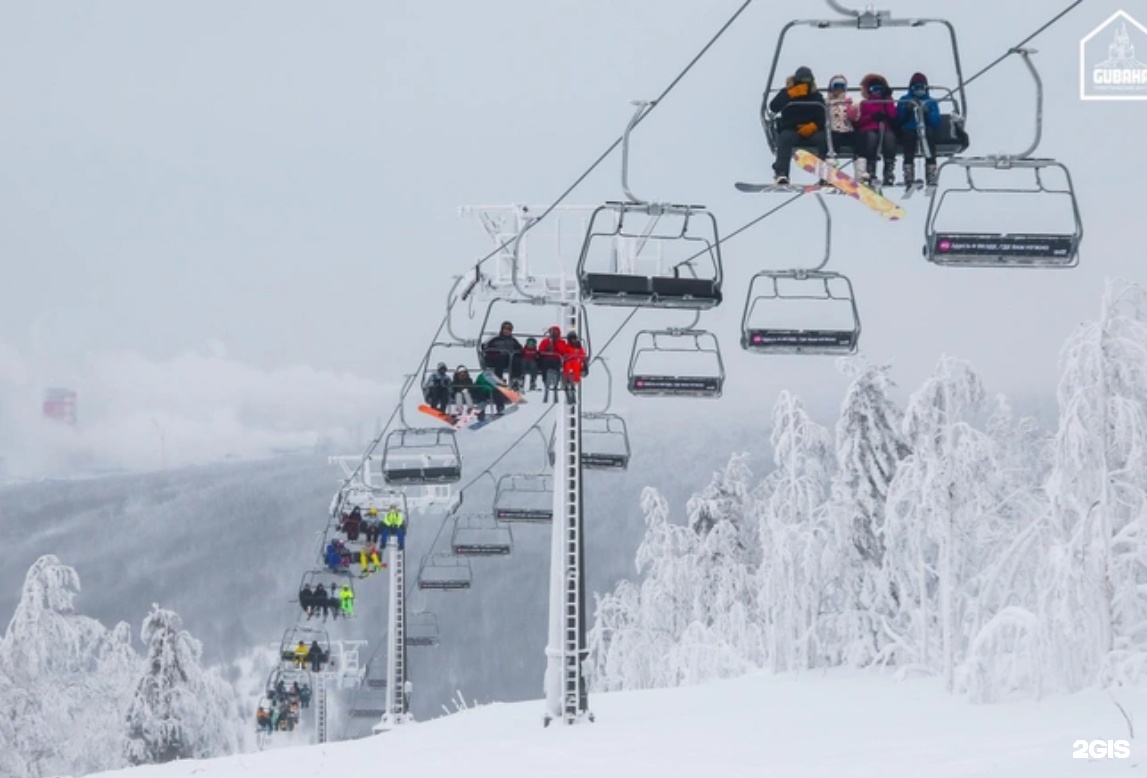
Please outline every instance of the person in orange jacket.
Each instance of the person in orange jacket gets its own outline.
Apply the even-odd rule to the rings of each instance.
[[[567,401],[571,404],[576,403],[576,386],[587,371],[587,353],[576,332],[570,329],[566,336],[562,367],[563,383],[567,393]]]

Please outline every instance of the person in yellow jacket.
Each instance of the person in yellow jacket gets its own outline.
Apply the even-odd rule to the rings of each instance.
[[[354,615],[353,609],[354,607],[354,594],[349,585],[343,584],[339,592],[339,597],[342,611],[345,617],[350,617]]]
[[[305,667],[306,662],[309,651],[308,648],[304,642],[300,640],[294,651],[294,663],[297,668],[302,669]]]
[[[396,536],[399,549],[404,549],[405,537],[406,532],[405,523],[405,516],[398,510],[397,506],[392,504],[383,519],[383,526],[381,538],[381,546],[386,547],[392,533]]]

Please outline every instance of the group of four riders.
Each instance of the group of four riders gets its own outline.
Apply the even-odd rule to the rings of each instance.
[[[516,393],[527,390],[525,378],[529,378],[528,391],[536,391],[540,375],[545,393],[542,402],[557,401],[559,385],[565,388],[569,403],[575,403],[575,386],[587,372],[587,353],[577,333],[570,329],[563,338],[560,326],[552,326],[539,343],[535,337],[528,337],[524,344],[515,337],[513,322],[504,321],[498,334],[482,345],[481,370],[476,378],[471,377],[468,368],[460,366],[451,374],[446,364],[440,361],[423,388],[427,405],[444,414],[453,403],[461,414],[479,406],[478,419],[485,418],[485,406],[492,401],[497,414],[502,414],[509,400],[506,390]]]

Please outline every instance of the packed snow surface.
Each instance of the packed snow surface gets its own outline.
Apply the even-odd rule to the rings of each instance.
[[[1064,697],[976,706],[945,692],[937,679],[910,679],[899,682],[878,674],[836,671],[795,676],[756,676],[695,687],[591,695],[595,722],[581,727],[541,727],[542,702],[489,705],[356,741],[284,748],[213,760],[138,767],[101,775],[137,778],[230,778],[280,778],[369,774],[425,778],[521,778],[670,776],[780,778],[968,778],[1045,778],[1137,772],[1141,745],[1132,739],[1129,758],[1073,759],[1073,741],[1128,739],[1128,726],[1115,701],[1135,720],[1147,709],[1147,690],[1091,691]]]

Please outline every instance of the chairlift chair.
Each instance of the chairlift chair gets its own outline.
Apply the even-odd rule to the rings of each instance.
[[[622,471],[628,468],[631,452],[627,427],[623,418],[618,414],[607,412],[582,412],[582,430],[581,461],[583,469],[610,471]],[[552,467],[556,461],[553,437],[550,441],[549,456]]]
[[[502,321],[511,321],[514,325],[513,336],[523,345],[528,338],[534,338],[540,345],[549,335],[549,328],[566,319],[564,306],[552,300],[494,298],[489,304],[483,320],[477,345],[479,363],[483,368],[487,366],[487,357],[485,346],[491,339],[500,334]],[[581,328],[578,334],[588,356],[593,354],[588,317],[583,306],[579,305]],[[506,312],[505,306],[517,307],[523,316]],[[511,373],[515,372],[509,363],[512,355],[506,354],[506,361]],[[521,326],[522,317],[526,320],[525,327]]]
[[[742,323],[741,347],[746,351],[762,354],[850,355],[856,353],[861,329],[859,314],[851,283],[847,277],[839,273],[817,270],[769,271],[758,272],[750,281]]]
[[[433,553],[424,558],[418,577],[418,589],[423,590],[436,590],[445,591],[470,589],[472,581],[472,571],[469,559],[448,553]]]
[[[950,159],[940,166],[937,172],[937,186],[930,203],[925,223],[924,255],[928,261],[941,266],[986,267],[1072,268],[1078,265],[1078,253],[1083,234],[1082,220],[1072,178],[1066,166],[1054,159],[1033,157],[1042,137],[1043,88],[1041,79],[1030,57],[1034,50],[1016,47],[1008,53],[1020,55],[1036,85],[1036,109],[1034,138],[1026,149],[1017,153]],[[937,224],[944,204],[976,194],[1018,195],[1030,200],[1037,196],[1050,205],[1054,196],[1068,201],[1071,214],[1071,228],[1054,232],[958,231],[939,228]],[[986,186],[975,181],[974,171],[996,171],[1011,178],[1012,171],[1031,173],[1028,185]],[[941,186],[943,174],[950,166],[964,171],[964,186]],[[1044,178],[1048,171],[1060,171],[1065,183],[1061,186],[1049,185]]]
[[[508,474],[500,476],[496,484],[493,510],[495,519],[502,522],[537,523],[550,523],[553,517],[553,477],[549,474]]]
[[[273,668],[266,681],[265,692],[266,697],[273,698],[277,687],[280,681],[285,689],[289,692],[295,682],[301,688],[311,685],[311,675],[308,669],[299,669],[294,667],[278,666]]]
[[[435,647],[439,646],[440,636],[439,625],[435,614],[425,611],[408,613],[405,632],[406,647]]]
[[[592,214],[579,259],[578,274],[583,298],[594,304],[635,307],[663,308],[708,309],[720,304],[722,276],[718,227],[715,218],[704,206],[607,202]],[[670,268],[659,268],[657,273],[638,273],[618,262],[618,248],[630,247],[639,252],[652,241],[655,245],[671,241],[689,247],[690,256]],[[661,220],[672,222],[672,229],[657,230]],[[602,256],[609,262],[598,264]],[[606,249],[595,252],[602,245]]]
[[[457,514],[454,519],[454,526],[451,544],[454,555],[463,557],[480,556],[503,556],[511,553],[513,542],[512,532],[509,527],[498,523],[494,516],[483,514]]]
[[[780,80],[781,86],[774,88],[778,81],[778,67],[787,36],[794,27],[807,27],[815,30],[846,29],[869,31],[891,28],[921,28],[931,25],[940,25],[947,31],[958,84],[954,88],[930,84],[930,92],[940,105],[950,109],[941,115],[941,121],[936,133],[935,148],[929,149],[935,157],[951,157],[962,153],[968,148],[968,137],[963,131],[963,123],[967,116],[967,99],[955,27],[949,21],[937,18],[894,18],[886,11],[845,9],[831,0],[828,5],[850,17],[845,19],[816,19],[792,20],[784,25],[779,34],[766,84],[761,111],[761,119],[768,144],[775,155],[777,148],[777,121],[780,117],[767,107],[775,93],[784,88],[782,75]],[[834,147],[831,133],[826,133],[830,157],[852,159],[859,150],[846,146]],[[813,145],[797,143],[797,148],[813,149]],[[898,142],[897,156],[903,156],[903,150]],[[893,93],[907,88],[893,85]],[[921,144],[926,142],[921,129]],[[860,92],[856,87],[848,91]],[[826,107],[826,127],[828,126]]]
[[[331,578],[338,578],[337,584],[341,587],[344,584],[348,585],[353,593],[354,589],[353,579],[349,581],[345,573],[337,572],[333,572],[324,568],[309,571],[303,574],[299,587],[300,593],[304,586],[310,585],[313,591],[320,583],[325,587],[332,582]],[[292,599],[292,602],[298,603],[296,592],[296,597]]]
[[[455,483],[461,480],[461,460],[454,430],[435,428],[400,428],[389,432],[384,441],[382,459],[382,473],[386,484],[399,486]]]
[[[935,265],[984,268],[1013,267],[1044,268],[1072,268],[1078,265],[1078,255],[1083,233],[1082,221],[1070,173],[1062,163],[1051,159],[964,158],[950,160],[941,165],[937,173],[941,176],[948,166],[958,167],[965,172],[965,185],[956,187],[938,187],[936,196],[931,201],[925,224],[925,242],[923,253],[927,260]],[[938,226],[941,210],[953,200],[973,193],[1064,197],[1069,199],[1072,216],[1071,228],[1058,232],[977,232],[947,230]],[[972,172],[978,169],[1017,169],[1029,171],[1034,178],[1030,186],[991,186],[977,185]],[[1042,173],[1050,169],[1062,171],[1066,183],[1065,187],[1048,187]]]
[[[628,185],[629,136],[632,130],[650,108],[652,103],[635,101],[637,109],[623,133],[621,182],[627,201],[609,201],[592,212],[579,256],[577,274],[583,299],[595,304],[633,307],[703,309],[711,308],[721,303],[722,266],[717,219],[703,206],[644,201],[634,196]],[[652,272],[639,272],[638,264],[644,262],[653,262]],[[674,247],[682,253],[682,257],[662,255]],[[652,257],[642,254],[650,246],[658,250]]]
[[[322,628],[296,624],[285,631],[280,644],[280,657],[283,661],[293,665],[295,658],[294,651],[299,642],[303,642],[309,648],[316,640],[325,656],[330,657],[331,651],[331,643],[327,631]]]
[[[717,398],[722,394],[725,371],[717,338],[710,331],[694,329],[666,329],[662,330],[642,330],[635,336],[628,370],[628,388],[631,394],[642,397],[682,397]]]

